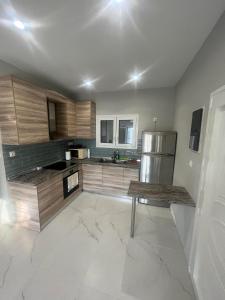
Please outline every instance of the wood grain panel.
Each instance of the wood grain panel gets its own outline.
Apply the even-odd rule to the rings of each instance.
[[[67,102],[67,98],[63,95],[55,91],[51,90],[46,90],[46,97],[50,100],[54,102],[62,103],[66,103]]]
[[[139,181],[139,169],[126,168],[115,166],[100,165],[86,164],[82,164],[83,174],[83,189],[86,191],[94,192],[102,194],[106,194],[120,196],[126,196],[129,188],[130,181],[132,180]]]
[[[82,101],[76,102],[76,137],[79,138],[89,139],[97,137],[96,136],[96,104],[93,102],[88,100],[86,101]]]
[[[56,201],[63,201],[63,184],[62,177],[60,176],[55,176],[44,185],[39,185],[37,191],[38,189],[38,203],[40,215],[43,212]]]
[[[37,191],[36,187],[9,182],[9,188],[10,196],[15,206],[16,214],[16,221],[20,226],[34,230],[39,231],[40,231],[40,225],[39,214],[37,198]]]
[[[76,135],[76,107],[75,102],[71,101],[67,98],[67,102],[63,103],[56,102],[56,125],[57,131],[56,135],[60,137],[75,137]]]
[[[17,125],[16,118],[16,114],[14,102],[14,98],[12,86],[12,82],[11,77],[2,77],[4,78],[0,78],[0,127],[2,135],[2,143],[5,144],[17,144],[19,143],[18,138]]]
[[[129,186],[131,181],[139,181],[139,169],[124,168],[124,186],[128,192]]]
[[[49,141],[48,119],[47,106],[47,102],[46,97],[44,91],[28,83],[14,79],[13,84],[14,90],[15,106],[17,121],[17,125],[19,140],[19,144],[29,144]]]
[[[90,165],[84,164],[82,165],[83,177],[83,190],[86,191],[94,192],[98,192],[102,190],[102,166],[100,165]]]
[[[113,194],[117,194],[124,195],[126,191],[124,187],[124,169],[123,167],[119,167],[103,166],[103,188],[109,192],[110,192]]]

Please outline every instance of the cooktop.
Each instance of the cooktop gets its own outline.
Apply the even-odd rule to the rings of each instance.
[[[61,170],[67,169],[69,167],[75,166],[76,164],[75,162],[67,161],[61,161],[57,162],[53,164],[46,166],[45,169]]]

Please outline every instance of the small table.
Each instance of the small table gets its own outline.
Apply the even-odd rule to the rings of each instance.
[[[128,196],[132,196],[132,202],[131,225],[131,231],[130,235],[133,239],[134,235],[135,218],[136,212],[136,200],[142,198],[147,200],[147,204],[152,206],[169,207],[171,203],[182,204],[195,207],[195,203],[189,194],[184,187],[169,185],[156,184],[152,184],[135,181],[131,181],[128,192]]]

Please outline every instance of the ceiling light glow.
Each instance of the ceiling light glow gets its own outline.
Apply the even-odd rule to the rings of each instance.
[[[83,86],[89,89],[93,88],[94,84],[95,83],[91,80],[85,80]]]
[[[136,83],[140,81],[141,81],[142,77],[142,73],[134,73],[130,75],[130,81]]]
[[[14,24],[15,27],[21,30],[25,30],[25,24],[23,22],[19,20],[15,20],[13,24]]]

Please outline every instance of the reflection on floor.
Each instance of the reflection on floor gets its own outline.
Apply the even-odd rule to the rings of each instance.
[[[195,299],[183,252],[176,229],[168,209],[151,207],[143,205],[138,205],[136,231],[134,240],[129,239],[130,221],[130,212],[131,206],[130,202],[115,198],[86,193],[82,193],[79,197],[50,223],[41,234],[23,229],[1,225],[0,230],[0,299],[11,300],[104,300],[189,300]]]

